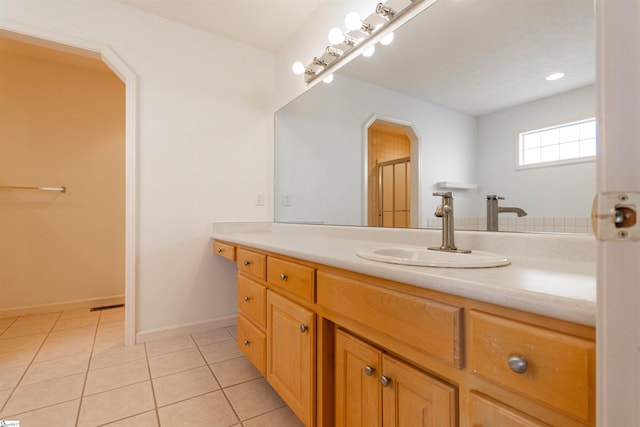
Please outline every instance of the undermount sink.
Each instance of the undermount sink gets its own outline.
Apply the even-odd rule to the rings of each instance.
[[[431,250],[424,248],[392,247],[377,248],[358,250],[357,255],[362,258],[381,262],[404,265],[449,268],[483,268],[503,266],[510,264],[510,260],[506,257],[502,255],[494,253],[474,250],[470,253],[460,253]]]

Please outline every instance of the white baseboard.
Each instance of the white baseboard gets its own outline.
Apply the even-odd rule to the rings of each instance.
[[[0,309],[0,318],[5,317],[11,317],[25,315],[41,314],[73,309],[97,307],[123,304],[125,303],[125,299],[124,295],[117,295],[113,296],[61,302],[57,303],[18,307]]]
[[[136,343],[142,343],[154,340],[172,337],[185,334],[198,332],[225,327],[237,325],[237,315],[233,315],[184,325],[176,325],[163,328],[153,329],[138,332],[136,335]]]

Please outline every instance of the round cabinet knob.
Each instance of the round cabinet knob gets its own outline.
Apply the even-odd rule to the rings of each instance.
[[[248,296],[244,296],[243,299],[244,302],[248,302],[250,301],[250,297]]]
[[[389,377],[382,375],[379,380],[381,384],[383,387],[387,387],[390,385],[391,381],[391,380]]]
[[[288,277],[285,273],[281,273],[280,276],[279,275],[281,281],[286,281]]]
[[[375,368],[369,365],[366,365],[364,368],[364,372],[366,376],[372,376],[375,371]]]
[[[508,364],[511,370],[515,373],[522,374],[526,372],[528,367],[528,362],[524,357],[515,355],[511,355],[508,359]]]
[[[301,333],[305,333],[308,329],[307,325],[301,324],[299,328]]]
[[[220,253],[224,252],[223,251],[223,249],[222,248],[218,248],[217,252]]]
[[[249,346],[250,342],[250,341],[246,339],[243,341],[243,345],[248,346]]]
[[[250,265],[250,261],[249,260],[245,260],[243,263],[244,266],[247,267]]]

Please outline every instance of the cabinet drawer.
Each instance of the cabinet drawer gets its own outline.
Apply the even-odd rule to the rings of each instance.
[[[469,416],[470,425],[477,427],[492,427],[496,426],[509,427],[549,427],[548,425],[532,418],[494,400],[480,394],[471,393],[469,400]]]
[[[268,257],[267,264],[267,280],[270,284],[288,291],[296,295],[313,302],[315,299],[315,269],[292,262],[286,261],[272,257]]]
[[[558,409],[585,421],[593,420],[595,413],[595,347],[594,342],[570,336],[557,332],[472,310],[470,314],[470,347],[468,352],[470,369],[474,373],[523,395]],[[509,362],[510,357],[519,358],[520,367],[511,368]]]
[[[237,344],[240,349],[258,370],[262,375],[266,375],[266,334],[257,327],[242,314],[238,314],[237,337]]]
[[[238,277],[238,284],[237,303],[239,311],[247,316],[257,323],[261,327],[266,328],[266,288],[244,276],[240,275]]]
[[[213,249],[215,254],[223,257],[236,262],[236,250],[235,246],[215,241],[214,240]]]
[[[456,367],[462,367],[462,308],[421,297],[415,296],[325,272],[318,271],[317,299],[319,304],[341,315],[345,316],[391,337]]]
[[[238,270],[252,275],[260,279],[265,280],[266,276],[266,255],[243,249],[237,249],[237,262]]]

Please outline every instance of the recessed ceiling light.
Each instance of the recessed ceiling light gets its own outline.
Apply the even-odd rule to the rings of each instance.
[[[565,75],[564,73],[560,72],[556,73],[554,73],[547,76],[546,79],[546,80],[551,81],[560,79],[564,77]]]

